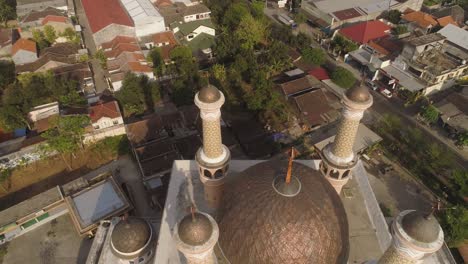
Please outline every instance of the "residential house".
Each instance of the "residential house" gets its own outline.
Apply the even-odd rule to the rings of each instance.
[[[431,14],[438,19],[442,19],[447,17],[451,17],[452,20],[458,25],[464,25],[465,21],[465,12],[463,8],[457,5],[453,5],[455,6],[451,6],[439,9]],[[443,27],[446,25],[440,25]]]
[[[409,8],[413,10],[420,10],[424,0],[409,0],[405,1],[387,0],[366,0],[354,1],[332,0],[328,0],[326,1],[302,1],[301,10],[308,18],[310,22],[322,28],[324,31],[329,32],[344,25],[349,24],[376,19],[382,15],[382,13],[387,12],[390,10],[398,10],[402,12]]]
[[[439,25],[436,19],[431,15],[421,11],[417,11],[409,10],[409,11],[404,13],[401,17],[402,21],[407,23],[407,26],[410,31],[414,31],[415,29],[419,29],[425,34],[429,33],[434,28]]]
[[[95,91],[93,76],[92,72],[88,63],[87,62],[78,63],[67,65],[63,65],[52,69],[52,71],[56,77],[66,80],[72,80],[76,82],[79,86],[80,91],[86,94],[93,94]]]
[[[434,104],[440,114],[440,120],[443,126],[447,129],[449,133],[454,135],[462,133],[468,132],[468,88],[465,87],[461,92],[455,92],[450,94],[446,97],[440,101]]]
[[[135,29],[135,25],[131,18],[118,0],[83,0],[82,4],[88,20],[95,44],[98,48],[102,43],[107,42],[115,37],[119,35],[121,36],[136,37]],[[105,10],[112,10],[112,12],[105,12]]]
[[[7,28],[3,29],[4,28],[0,29],[0,59],[3,57],[8,57],[12,55],[12,47],[15,42],[20,38],[19,33],[17,29],[9,29]]]
[[[337,31],[334,37],[338,34],[355,43],[359,45],[367,44],[371,41],[375,41],[380,39],[389,37],[391,27],[384,23],[378,20],[368,21],[358,23],[348,26],[342,28]]]
[[[207,58],[211,58],[212,48],[215,42],[214,38],[215,36],[215,27],[210,19],[206,19],[185,23],[173,23],[171,27],[176,37],[180,43],[186,45],[191,48],[194,53],[197,57],[202,58],[201,56],[205,56]]]
[[[37,27],[42,25],[42,21],[45,17],[50,16],[64,16],[67,14],[62,10],[60,10],[52,7],[48,7],[42,10],[36,11],[35,10],[30,12],[19,21],[19,26],[23,29],[29,30],[28,29],[28,28],[33,27]]]
[[[26,15],[32,11],[38,11],[43,10],[49,7],[55,8],[60,10],[67,11],[68,9],[68,1],[66,0],[16,0],[16,12],[18,16],[20,18]]]
[[[53,125],[53,121],[59,117],[60,113],[58,101],[46,104],[37,106],[31,109],[31,110],[28,114],[28,119],[32,124],[32,130],[37,134],[44,132],[49,129]]]
[[[61,36],[61,32],[62,33],[68,28],[75,30],[74,26],[71,20],[67,17],[63,15],[46,15],[46,16],[35,21],[29,22],[27,26],[21,25],[22,29],[21,30],[21,34],[23,38],[33,38],[33,30],[37,30],[44,31],[44,27],[47,25],[52,27],[55,31],[57,36],[56,43],[62,43],[70,41],[66,38]]]
[[[19,65],[29,63],[36,61],[38,57],[37,54],[37,49],[36,44],[34,41],[22,38],[21,38],[15,42],[12,47],[12,59],[16,65]]]
[[[84,142],[86,143],[101,140],[107,137],[122,135],[126,133],[126,132],[123,120],[117,101],[111,101],[109,102],[99,102],[90,106],[88,109],[89,115],[91,122],[91,126],[86,129],[86,133],[84,137]]]
[[[55,68],[61,66],[66,65],[70,65],[78,62],[80,46],[79,45],[70,43],[60,43],[51,47],[45,48],[40,51],[40,55],[38,59],[32,62],[17,66],[16,69],[17,74],[29,72],[44,72]]]
[[[170,62],[170,51],[175,47],[179,44],[178,43],[172,31],[166,31],[164,32],[158,33],[151,36],[150,37],[151,39],[147,41],[145,45],[147,49],[152,49],[150,48],[156,47],[160,48],[161,54],[165,62],[168,63]]]

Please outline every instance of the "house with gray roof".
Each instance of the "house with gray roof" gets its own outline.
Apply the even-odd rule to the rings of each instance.
[[[49,7],[55,8],[60,10],[67,11],[68,9],[68,1],[70,0],[17,0],[16,3],[17,3],[16,10],[18,17],[22,17],[26,15],[32,11],[40,11],[48,8]]]

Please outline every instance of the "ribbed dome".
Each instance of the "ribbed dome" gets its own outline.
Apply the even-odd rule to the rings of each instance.
[[[436,218],[432,215],[427,216],[420,212],[416,211],[412,211],[403,217],[402,222],[402,226],[404,231],[412,238],[420,242],[426,243],[430,243],[434,242],[438,239],[440,230],[440,226]]]
[[[363,86],[358,85],[351,88],[346,91],[346,97],[352,101],[360,103],[364,103],[368,101],[369,100],[371,95],[370,94],[367,88]]]
[[[113,249],[117,250],[118,252],[113,251],[119,255],[119,252],[127,254],[135,252],[142,249],[144,247],[151,237],[151,229],[149,225],[145,220],[138,218],[128,218],[117,223],[112,232],[111,238]]]
[[[207,85],[200,90],[198,94],[198,99],[203,102],[206,103],[212,103],[218,101],[221,96],[220,92],[215,86],[211,85]]]
[[[297,195],[290,197],[279,192],[273,187],[274,178],[286,176],[287,162],[269,161],[250,167],[225,185],[225,194],[218,223],[220,230],[219,243],[227,259],[234,264],[291,264],[314,263],[341,264],[347,261],[349,249],[347,217],[340,198],[333,188],[319,172],[295,162],[293,166],[292,175],[300,181],[301,188]]]
[[[213,229],[209,219],[204,215],[199,213],[195,213],[193,218],[191,214],[184,217],[181,221],[178,226],[178,232],[180,240],[185,243],[194,246],[201,245],[208,241],[212,235]]]

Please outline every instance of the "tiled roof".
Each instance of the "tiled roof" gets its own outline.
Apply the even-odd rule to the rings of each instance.
[[[95,33],[106,27],[111,24],[125,25],[126,26],[132,27],[134,26],[133,22],[130,17],[119,3],[119,0],[82,0],[82,4],[89,22],[92,32]]]
[[[389,36],[388,35],[388,31],[392,28],[381,21],[375,20],[377,21],[369,21],[363,22],[340,29],[339,32],[341,35],[355,42],[362,44],[368,43],[369,41]]]
[[[446,25],[451,24],[457,26],[458,26],[457,22],[454,20],[452,16],[445,16],[447,17],[438,18],[437,20],[439,24],[441,27],[445,27]]]
[[[308,89],[311,88],[311,84],[308,79],[307,77],[304,77],[293,80],[280,84],[280,86],[284,95],[289,96]]]
[[[12,48],[12,55],[16,54],[19,50],[24,50],[29,51],[35,53],[37,53],[36,43],[33,41],[26,39],[22,38],[17,41],[14,44]]]
[[[27,15],[25,16],[21,22],[22,23],[24,23],[36,21],[41,19],[49,15],[59,16],[63,16],[64,15],[63,12],[57,9],[50,7],[47,8],[41,11],[32,11]]]
[[[116,101],[110,101],[112,102],[103,103],[95,105],[89,107],[89,113],[92,123],[99,121],[102,117],[115,118],[121,117],[121,114],[118,105]]]
[[[174,3],[171,2],[171,0],[157,0],[154,4],[155,6],[159,8],[164,7],[170,6]]]
[[[132,123],[126,125],[127,131],[127,135],[129,140],[133,146],[137,146],[154,140],[161,139],[163,136],[164,129],[164,125],[160,116],[158,115],[152,115],[146,119]]]
[[[394,54],[398,53],[402,50],[403,46],[401,42],[402,41],[390,39],[380,39],[382,40],[373,41],[369,42],[368,45],[378,52],[385,56]]]
[[[293,98],[296,105],[303,118],[307,121],[310,126],[314,126],[321,125],[329,121],[327,115],[329,112],[336,111],[330,104],[329,97],[327,97],[322,89],[317,89],[304,94]]]
[[[109,51],[106,51],[105,54],[107,58],[115,58],[117,57],[124,52],[131,52],[140,51],[140,47],[136,44],[126,43],[121,43],[113,47],[113,49]]]
[[[127,65],[128,69],[133,72],[152,72],[152,68],[147,65],[143,64],[139,62],[133,61],[135,62],[128,62]],[[125,66],[124,68],[126,68]]]
[[[122,43],[127,43],[138,44],[138,42],[135,37],[121,36],[116,36],[115,38],[108,42],[102,43],[101,45],[102,49],[112,49],[118,45]]]
[[[173,45],[171,46],[177,45],[177,40],[176,40],[172,31],[168,31],[159,33],[153,35],[153,41],[155,44],[162,43],[170,43],[167,45]]]
[[[67,23],[68,21],[67,17],[63,16],[49,15],[42,20],[42,25],[45,25],[50,22],[54,22]]]
[[[437,25],[438,24],[436,20],[429,14],[419,11],[414,11],[403,15],[402,18],[403,19],[409,22],[414,22],[423,28],[433,27]]]
[[[309,72],[309,75],[313,76],[319,80],[322,81],[322,80],[326,80],[330,79],[330,78],[327,71],[323,68],[321,67],[317,67],[313,69],[312,68]]]
[[[13,43],[19,38],[19,34],[17,30],[18,29],[2,29],[4,28],[0,29],[0,48]]]

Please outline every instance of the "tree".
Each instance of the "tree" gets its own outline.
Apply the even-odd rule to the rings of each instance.
[[[43,147],[45,151],[57,151],[60,155],[69,170],[73,170],[71,166],[67,161],[65,157],[66,154],[72,154],[77,151],[80,147],[83,148],[83,137],[85,132],[85,128],[90,122],[88,115],[77,115],[73,116],[60,117],[53,121],[53,128],[46,130],[41,136],[47,140],[47,144]]]
[[[449,247],[456,247],[465,242],[468,238],[468,209],[464,208],[463,206],[459,205],[444,211],[440,218],[440,223],[444,231],[444,237]]]
[[[253,50],[254,47],[263,40],[267,34],[267,29],[265,25],[260,21],[256,20],[250,15],[243,18],[239,25],[237,29],[234,33],[236,38],[240,44],[240,47],[244,50]]]
[[[216,64],[212,66],[211,71],[212,76],[217,80],[222,83],[226,80],[226,75],[227,77],[225,66],[221,64]]]
[[[171,66],[171,71],[176,74],[178,74],[184,77],[189,78],[195,75],[198,69],[193,57],[192,51],[189,47],[185,46],[176,46],[170,53],[170,59],[174,62]]]
[[[331,47],[332,46],[334,50],[339,50],[337,51],[348,53],[352,51],[357,50],[359,47],[353,42],[352,42],[345,38],[340,35],[338,35],[334,37],[331,43]]]
[[[305,49],[310,47],[312,43],[312,39],[309,36],[302,32],[301,32],[295,37],[295,41],[294,43],[295,47],[301,50]]]
[[[401,12],[398,10],[390,10],[385,16],[387,20],[394,24],[398,24],[400,22],[401,18]]]
[[[0,61],[0,90],[1,90],[5,89],[7,85],[12,84],[15,80],[16,76],[15,69],[15,64],[9,61],[3,60],[4,61]]]
[[[57,35],[55,30],[52,26],[48,25],[45,25],[43,29],[44,35],[45,40],[50,44],[56,43],[55,42],[57,38]]]
[[[223,17],[222,24],[226,26],[231,29],[233,29],[237,27],[242,20],[251,15],[248,7],[245,3],[241,2],[237,3],[231,4],[225,13]]]
[[[161,53],[161,49],[157,47],[153,47],[148,54],[147,60],[152,63],[153,67],[154,74],[157,76],[162,77],[165,69],[165,65],[164,60]]]
[[[458,186],[460,194],[463,197],[468,197],[468,171],[464,170],[457,169],[453,171],[452,172],[452,178],[456,185]]]
[[[101,67],[106,68],[107,66],[107,58],[102,49],[100,49],[94,54],[94,58],[100,61],[100,63]]]
[[[123,81],[121,89],[116,93],[116,97],[120,103],[123,107],[124,112],[126,116],[142,114],[147,110],[154,110],[154,104],[160,101],[160,89],[158,85],[154,82],[150,80],[146,75],[141,75],[139,76],[133,73],[127,73]]]
[[[0,108],[0,127],[5,131],[13,131],[14,129],[27,127],[27,128],[31,129],[31,127],[28,121],[24,112],[22,112],[20,108],[16,106],[12,105],[5,105],[1,107]]]
[[[35,29],[33,29],[32,32],[32,37],[35,42],[36,42],[39,47],[39,49],[42,49],[50,46],[50,43],[46,40],[43,32],[39,30]]]
[[[395,35],[399,35],[404,34],[408,32],[408,28],[406,26],[402,25],[399,25],[392,29],[392,30]]]
[[[10,5],[4,0],[0,0],[0,22],[4,23],[5,28],[7,25],[8,20],[17,18],[16,17],[16,13],[13,7]]]
[[[322,65],[326,60],[326,55],[324,51],[322,49],[318,48],[307,48],[302,51],[302,57],[306,62],[311,63],[315,65]]]
[[[439,118],[439,111],[432,105],[428,105],[422,109],[421,113],[420,113],[424,120],[431,124],[436,123]]]
[[[337,67],[336,69],[332,71],[331,76],[332,81],[339,86],[346,89],[351,87],[355,84],[356,80],[352,73],[348,70],[342,67]]]
[[[464,146],[468,146],[468,132],[462,132],[464,133],[460,133],[457,137],[456,145],[464,147]]]
[[[64,37],[68,40],[67,41],[75,44],[79,44],[80,43],[80,39],[79,35],[73,28],[69,27],[67,27],[61,34],[60,32],[60,36]]]
[[[297,24],[301,24],[306,22],[307,21],[307,17],[304,13],[300,12],[299,12],[294,16],[294,20]]]

